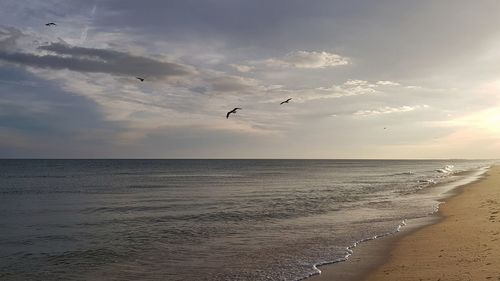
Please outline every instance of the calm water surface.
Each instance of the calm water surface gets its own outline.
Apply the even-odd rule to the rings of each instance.
[[[318,160],[0,160],[0,280],[297,280],[314,272],[312,265],[345,257],[346,247],[359,240],[394,231],[402,220],[430,215],[437,206],[436,182],[451,182],[471,175],[460,171],[472,171],[490,165],[493,161],[468,161],[458,160],[436,161]]]

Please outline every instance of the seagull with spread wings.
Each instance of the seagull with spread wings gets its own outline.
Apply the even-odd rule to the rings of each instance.
[[[228,119],[230,115],[230,114],[235,113],[238,111],[236,110],[240,110],[243,108],[234,108],[234,109],[230,111],[226,114],[226,118]]]
[[[292,99],[293,98],[289,98],[286,100],[281,102],[280,105],[287,103],[289,103]]]

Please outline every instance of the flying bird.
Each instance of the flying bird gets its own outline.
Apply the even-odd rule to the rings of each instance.
[[[45,26],[56,26],[56,23],[52,22],[48,23],[46,23]]]
[[[142,82],[144,82],[145,78],[137,77],[136,78]]]
[[[284,104],[285,103],[289,103],[290,100],[292,100],[292,98],[288,98],[287,100],[281,102],[280,105]]]
[[[243,108],[234,108],[234,109],[230,111],[226,114],[226,118],[230,118],[229,117],[231,113],[236,113],[238,109],[239,110],[240,110]]]

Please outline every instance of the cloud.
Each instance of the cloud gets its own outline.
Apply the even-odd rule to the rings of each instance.
[[[239,72],[240,72],[244,73],[249,72],[255,69],[255,67],[246,65],[232,64],[229,65],[234,68]]]
[[[353,115],[358,116],[366,117],[371,116],[375,116],[385,114],[408,112],[422,109],[426,109],[430,107],[427,105],[417,105],[415,106],[408,106],[394,107],[390,107],[388,106],[377,109],[371,110],[360,110],[353,113]]]
[[[290,66],[298,68],[315,69],[319,69],[323,68],[340,66],[349,64],[348,58],[341,56],[337,54],[327,52],[305,51],[294,51],[296,52],[291,52],[286,55],[281,59],[269,59],[264,61],[265,65],[273,67],[290,67]]]
[[[56,81],[46,81],[21,68],[9,68],[0,65],[0,73],[2,77],[14,78],[21,83],[0,83],[0,90],[2,97],[0,104],[0,133],[2,137],[0,144],[0,150],[6,148],[17,156],[38,155],[42,157],[63,157],[74,153],[84,157],[84,150],[95,151],[94,148],[104,153],[113,146],[119,139],[119,133],[128,131],[127,124],[123,122],[116,122],[107,120],[100,108],[94,101],[82,96],[72,94],[61,89]],[[84,140],[79,137],[92,132],[97,132],[94,138]],[[95,156],[99,155],[91,153]]]
[[[44,55],[22,52],[9,52],[4,50],[0,50],[0,59],[15,64],[40,68],[46,68],[59,70],[66,69],[79,72],[102,73],[106,73],[114,75],[137,76],[143,76],[149,78],[162,78],[174,76],[183,76],[191,73],[190,67],[175,63],[156,60],[148,57],[140,56],[136,56],[129,53],[105,49],[91,48],[72,46],[62,43],[51,43],[50,45],[42,46],[37,49],[50,53]],[[8,43],[12,40],[11,36],[0,42],[0,46]]]
[[[344,85],[349,86],[361,86],[365,87],[372,88],[376,87],[376,85],[364,80],[350,79],[345,82],[344,81]]]
[[[493,113],[470,120],[453,120],[454,116],[464,116],[493,106],[497,90],[476,88],[477,84],[498,78],[498,48],[500,41],[494,30],[500,20],[494,12],[500,3],[490,4],[488,8],[461,0],[451,6],[446,3],[434,5],[385,1],[374,3],[355,1],[322,0],[311,3],[299,0],[263,1],[208,1],[176,0],[168,1],[152,0],[146,5],[130,0],[88,1],[26,1],[4,0],[0,13],[0,22],[20,28],[0,28],[0,54],[24,54],[29,58],[10,57],[11,63],[0,60],[0,66],[12,72],[1,71],[0,85],[2,94],[0,115],[6,127],[0,135],[26,137],[28,144],[16,150],[26,155],[37,152],[47,156],[62,155],[57,140],[61,139],[76,151],[103,152],[102,156],[193,156],[242,157],[241,150],[250,156],[263,155],[262,151],[276,151],[276,157],[288,157],[302,150],[305,157],[386,157],[397,154],[385,154],[376,149],[383,143],[390,147],[399,141],[432,140],[435,135],[443,136],[454,130],[480,127],[484,134],[498,136],[498,120]],[[171,77],[172,72],[153,71],[150,83],[140,83],[134,78],[139,70],[134,66],[117,65],[118,54],[125,58],[132,56],[148,59],[162,69],[165,62],[180,66],[192,74],[177,75],[166,82],[155,77]],[[382,130],[381,139],[371,132],[374,124],[391,126],[391,139]],[[267,140],[276,132],[292,142],[290,147]],[[236,106],[245,108],[233,118],[225,119],[226,112]],[[425,122],[455,121],[445,128],[428,126]],[[23,139],[10,139],[3,152],[21,143]],[[78,68],[89,64],[109,75]],[[60,46],[41,42],[58,42],[58,37],[71,44]],[[472,11],[482,18],[465,17],[461,11]],[[294,98],[289,105],[279,106],[280,102],[289,97]],[[55,29],[43,25],[50,20],[59,24]],[[52,148],[41,147],[27,148],[42,143],[51,143]],[[26,72],[33,76],[21,79],[17,71]],[[263,140],[266,145],[256,146],[256,140]],[[474,40],[462,36],[464,32],[472,35]],[[49,98],[58,89],[62,92],[55,97]],[[429,110],[414,108],[426,104]],[[314,154],[306,148],[315,146]],[[127,144],[127,149],[120,148],[119,144]],[[249,134],[255,137],[245,143]],[[338,118],[328,118],[333,112]],[[206,144],[213,137],[213,145]],[[158,144],[150,148],[148,142]],[[446,155],[438,151],[436,157]],[[59,120],[66,122],[62,128]]]
[[[15,28],[11,27],[0,26],[0,50],[6,50],[14,48],[16,45],[17,40],[23,36],[23,33],[19,30]]]
[[[220,77],[212,78],[208,79],[208,83],[209,82],[213,91],[218,92],[229,92],[246,91],[251,90],[258,87],[258,83],[255,79],[241,77],[237,76],[222,76]]]
[[[383,86],[398,86],[401,84],[396,82],[390,81],[379,81],[375,84]]]
[[[286,87],[282,85],[274,85],[266,87],[261,87],[267,94],[276,97],[272,98],[267,97],[267,102],[279,102],[285,97],[293,97],[294,101],[300,103],[323,99],[333,99],[356,96],[378,94],[381,92],[377,89],[378,85],[372,83],[364,80],[348,80],[343,83],[337,84],[327,87],[306,88],[296,89]]]
[[[86,24],[82,30],[80,37],[80,43],[84,43],[87,39],[89,28],[91,22],[93,17],[94,17],[97,10],[97,6],[95,3],[90,13],[90,15],[88,19],[88,23]]]
[[[329,98],[337,98],[362,95],[374,94],[379,91],[375,89],[377,85],[364,80],[348,80],[340,85],[334,85],[330,87],[320,87],[313,89],[311,94],[307,95],[303,100],[309,100]]]

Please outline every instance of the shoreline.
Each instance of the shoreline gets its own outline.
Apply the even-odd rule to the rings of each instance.
[[[427,217],[407,220],[407,225],[403,228],[404,230],[387,235],[361,243],[355,247],[354,252],[347,260],[335,263],[325,264],[317,267],[322,272],[300,280],[309,281],[357,281],[361,280],[371,272],[385,263],[387,259],[387,252],[391,250],[395,242],[400,238],[416,231],[431,224],[438,223],[441,219],[438,215],[434,214]]]
[[[470,188],[479,184],[489,177],[492,170],[500,170],[500,166],[491,166],[481,173],[477,175],[465,183],[456,185],[452,189],[443,187],[451,183],[446,183],[441,187],[444,191],[438,200],[440,203],[437,211],[427,217],[407,220],[407,223],[401,231],[361,243],[355,247],[355,252],[346,261],[318,266],[322,274],[317,274],[301,280],[312,281],[377,281],[400,280],[418,280],[413,277],[405,279],[400,276],[392,279],[387,273],[387,266],[393,267],[394,252],[398,251],[403,241],[409,237],[417,236],[420,232],[433,226],[443,224],[447,219],[448,215],[442,210],[442,206],[446,206],[451,201],[465,193]],[[404,266],[404,271],[408,270],[408,266]],[[464,179],[456,181],[458,183],[464,181]],[[421,279],[424,280],[439,280],[437,279]],[[500,182],[500,174],[498,177]]]

